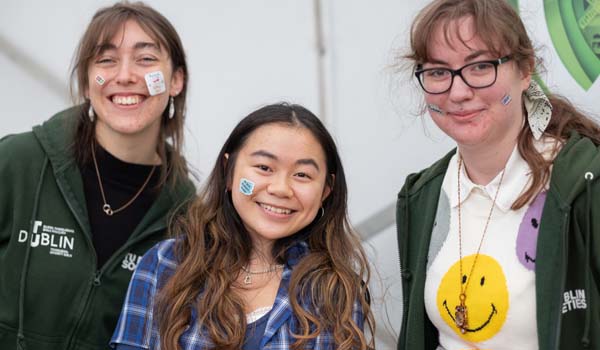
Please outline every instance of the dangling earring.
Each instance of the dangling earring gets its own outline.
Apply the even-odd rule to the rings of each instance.
[[[320,210],[321,215],[319,219],[322,219],[324,217],[325,213],[325,211],[323,207],[321,207]]]
[[[91,122],[93,123],[95,118],[95,115],[91,101],[90,104],[88,111],[88,116]]]
[[[171,96],[170,99],[169,111],[168,116],[169,119],[173,119],[174,115],[175,115],[175,111],[174,100],[173,96]]]

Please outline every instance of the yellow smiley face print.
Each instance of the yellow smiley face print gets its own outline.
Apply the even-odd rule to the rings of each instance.
[[[479,254],[472,275],[469,276],[476,254],[462,258],[463,276],[460,276],[460,265],[459,261],[452,265],[442,279],[438,289],[436,301],[441,318],[464,340],[475,342],[485,341],[498,333],[505,321],[509,306],[509,299],[505,276],[501,267],[495,259],[487,255]],[[461,284],[467,288],[465,292],[466,300],[465,299],[467,322],[464,334],[456,324],[456,307],[460,305],[459,296],[461,292]]]

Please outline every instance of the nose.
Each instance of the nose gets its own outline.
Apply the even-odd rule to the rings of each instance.
[[[462,75],[455,75],[453,78],[453,82],[451,87],[449,91],[449,97],[451,101],[456,102],[460,102],[469,99],[473,96],[473,89],[466,84]]]
[[[126,60],[124,60],[119,63],[117,74],[115,78],[117,84],[125,85],[136,82],[136,75],[133,71],[133,66]]]
[[[291,186],[290,186],[288,177],[282,173],[281,175],[273,176],[271,183],[267,187],[267,192],[272,195],[285,198],[289,198],[293,195],[293,191]]]

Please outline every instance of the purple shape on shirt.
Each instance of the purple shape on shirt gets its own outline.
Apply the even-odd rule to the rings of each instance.
[[[543,208],[546,198],[546,192],[542,192],[536,197],[527,210],[524,215],[521,223],[519,229],[516,242],[516,253],[519,260],[524,267],[530,270],[535,270],[536,250],[539,227]]]

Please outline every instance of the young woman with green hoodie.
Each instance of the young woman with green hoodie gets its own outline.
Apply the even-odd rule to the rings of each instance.
[[[158,241],[164,238],[169,218],[196,191],[187,177],[187,166],[181,152],[187,80],[187,68],[184,51],[177,33],[168,20],[155,10],[141,3],[119,3],[97,11],[80,41],[72,73],[79,104],[57,114],[31,132],[4,137],[0,142],[0,177],[2,185],[0,196],[0,349],[60,350],[69,349],[107,349],[131,275],[142,255]]]
[[[534,80],[536,56],[526,30],[517,13],[506,0],[435,0],[421,11],[412,26],[410,51],[406,57],[412,62],[418,83],[424,92],[425,106],[436,125],[457,143],[457,148],[427,169],[409,176],[398,197],[397,222],[403,284],[404,314],[398,349],[496,349],[575,349],[600,348],[600,316],[600,166],[600,127],[562,98],[544,92]]]

